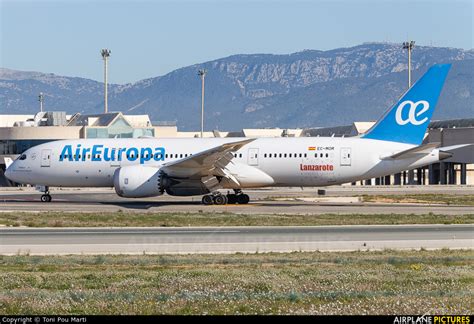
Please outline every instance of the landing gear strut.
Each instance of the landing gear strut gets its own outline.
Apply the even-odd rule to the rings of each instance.
[[[248,204],[249,200],[249,196],[245,194],[239,189],[233,191],[236,193],[232,194],[228,193],[227,195],[224,195],[219,192],[215,192],[211,194],[203,196],[202,201],[203,205],[210,205],[214,204],[216,205],[235,204]]]
[[[49,187],[46,186],[45,189],[45,195],[44,193],[41,197],[41,201],[44,202],[51,202],[52,198],[50,194],[49,193]]]

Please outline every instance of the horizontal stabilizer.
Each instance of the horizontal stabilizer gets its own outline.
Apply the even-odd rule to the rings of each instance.
[[[442,147],[438,148],[443,151],[449,152],[450,151],[455,150],[469,146],[474,145],[474,143],[468,143],[464,144],[461,144],[449,146]]]
[[[467,146],[471,146],[474,145],[474,143],[471,143],[467,144],[461,144],[448,146],[439,148],[439,159],[440,161],[443,160],[450,158],[454,155],[454,151],[458,149],[463,148]]]
[[[394,154],[389,156],[383,157],[381,158],[384,160],[398,160],[416,157],[417,156],[429,154],[432,150],[438,147],[439,147],[440,143],[438,142],[433,142],[435,143],[430,143],[422,145],[403,151]]]

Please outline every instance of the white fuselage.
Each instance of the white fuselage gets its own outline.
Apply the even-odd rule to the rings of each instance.
[[[315,137],[311,138],[259,138],[236,151],[228,169],[241,182],[241,188],[268,186],[323,186],[350,182],[382,176],[425,165],[438,161],[438,152],[435,148],[430,154],[401,160],[382,159],[395,153],[415,147],[415,145],[359,138],[332,138]],[[114,183],[114,173],[117,168],[132,165],[140,165],[159,168],[168,163],[176,161],[223,144],[243,140],[238,138],[192,138],[188,139],[93,139],[56,141],[40,145],[29,149],[24,160],[16,160],[8,169],[9,178],[17,182],[48,186],[75,187],[112,187]],[[147,148],[163,148],[158,159],[151,157],[155,152]],[[270,177],[259,180],[262,172]],[[65,145],[70,145],[71,151],[64,151]],[[93,146],[97,148],[95,155]]]

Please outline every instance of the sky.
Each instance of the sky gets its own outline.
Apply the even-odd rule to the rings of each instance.
[[[400,43],[408,39],[416,40],[416,44],[473,49],[473,0],[350,0],[320,1],[282,0],[278,1],[262,0],[194,0],[155,1],[149,0],[105,0],[99,1],[61,0],[0,0],[0,66],[5,68],[87,78],[102,81],[103,77],[103,62],[99,52],[103,47],[111,50],[109,65],[109,82],[122,84],[166,74],[175,69],[235,54],[268,53],[275,54],[286,54],[308,49],[326,50],[357,45],[366,42],[392,42]]]

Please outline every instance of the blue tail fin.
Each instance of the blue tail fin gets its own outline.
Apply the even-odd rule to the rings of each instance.
[[[438,99],[451,64],[442,64],[432,66],[401,98],[391,109],[387,111],[381,119],[365,134],[361,138],[398,142],[418,145],[422,143],[425,133],[437,103]]]

